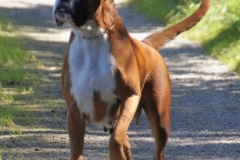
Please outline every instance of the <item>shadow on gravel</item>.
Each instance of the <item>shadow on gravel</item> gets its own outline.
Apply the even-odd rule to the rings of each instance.
[[[168,47],[161,50],[167,62],[171,75],[173,92],[172,95],[172,133],[166,151],[167,159],[189,159],[228,158],[240,156],[239,143],[234,142],[235,138],[240,136],[239,133],[240,119],[239,104],[240,88],[239,81],[233,79],[233,75],[225,72],[215,72],[215,68],[209,68],[208,72],[202,69],[206,66],[211,66],[204,55],[204,50],[194,47],[185,45],[178,48],[174,47]],[[23,127],[22,135],[19,137],[6,131],[0,133],[0,148],[5,148],[3,157],[8,157],[12,155],[13,157],[22,156],[26,159],[68,159],[69,147],[65,123],[65,118],[66,108],[61,96],[59,80],[60,76],[62,56],[66,48],[66,43],[43,40],[39,40],[25,36],[17,37],[24,46],[25,50],[35,56],[37,60],[41,62],[37,68],[28,68],[27,72],[29,72],[37,75],[41,81],[40,85],[35,88],[35,92],[25,96],[18,95],[14,98],[21,104],[14,104],[21,106],[28,106],[28,114],[34,115],[38,120],[38,124],[34,126],[29,125],[25,125],[24,116],[20,117],[16,117],[19,127]],[[47,33],[52,34],[49,28],[56,29],[56,24],[53,22],[51,12],[53,11],[51,6],[38,5],[33,7],[24,9],[18,8],[10,9],[0,8],[0,13],[7,18],[16,31],[21,26],[37,28],[33,32]],[[132,124],[129,130],[129,135],[131,142],[134,159],[141,160],[151,159],[154,152],[154,143],[147,119],[143,113],[138,126]],[[103,129],[92,126],[88,126],[86,133],[86,141],[84,153],[86,158],[97,159],[91,157],[103,157],[100,159],[107,159],[108,155],[108,133],[104,133]],[[130,32],[142,32],[146,30],[153,30],[162,25],[161,23],[153,22],[136,17],[129,11],[128,6],[123,6],[118,9],[124,20],[127,19],[126,25]],[[229,155],[225,155],[223,151],[228,151]],[[6,30],[9,31],[9,28],[2,28]],[[59,33],[63,30],[59,28]]]
[[[204,56],[205,51],[196,46],[183,45],[179,47],[173,45],[167,46],[161,50],[161,52],[165,58],[170,72],[172,84],[172,110],[171,108],[172,132],[171,137],[167,149],[170,159],[217,159],[221,158],[225,159],[238,158],[240,154],[239,145],[239,141],[235,141],[240,136],[239,132],[240,120],[239,114],[240,94],[240,83],[236,76],[210,57]]]

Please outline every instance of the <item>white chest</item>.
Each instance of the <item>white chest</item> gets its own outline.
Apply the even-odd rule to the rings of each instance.
[[[109,54],[109,48],[108,41],[102,37],[100,38],[86,39],[76,36],[73,41],[70,47],[69,54],[69,61],[71,77],[71,84],[72,82],[71,92],[75,99],[77,103],[79,109],[81,113],[88,115],[92,122],[94,118],[94,107],[99,107],[94,105],[93,98],[94,92],[98,92],[101,96],[101,100],[107,103],[108,108],[113,105],[116,101],[116,97],[113,92],[115,87],[115,81],[113,73],[115,65],[115,61],[111,54]],[[100,123],[105,123],[109,121],[106,117],[105,122]]]

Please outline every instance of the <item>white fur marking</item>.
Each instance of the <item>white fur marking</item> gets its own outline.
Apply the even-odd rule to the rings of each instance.
[[[93,121],[94,115],[93,94],[94,91],[98,91],[101,95],[101,99],[108,104],[108,107],[111,107],[116,101],[116,97],[113,92],[115,85],[114,73],[113,73],[115,65],[115,60],[109,52],[109,45],[107,40],[107,36],[89,39],[85,39],[81,36],[86,35],[92,35],[97,34],[101,29],[97,29],[95,24],[91,25],[91,29],[86,25],[80,28],[73,27],[73,30],[76,35],[70,47],[69,54],[69,61],[71,76],[71,82],[72,84],[71,91],[77,103],[79,110],[84,114],[89,115],[90,121],[94,123]],[[108,123],[110,119],[107,116],[100,124],[104,125]],[[88,29],[93,30],[92,33]],[[92,24],[92,21],[87,24]]]

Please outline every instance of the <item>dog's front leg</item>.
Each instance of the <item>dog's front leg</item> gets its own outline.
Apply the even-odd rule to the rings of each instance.
[[[110,159],[113,160],[130,160],[132,159],[132,155],[130,149],[130,145],[128,141],[127,132],[129,126],[133,118],[137,108],[139,102],[140,96],[138,95],[131,95],[133,96],[129,97],[125,100],[123,100],[121,108],[121,113],[118,121],[116,125],[113,133],[111,136],[109,145],[110,155]]]
[[[76,103],[72,103],[68,108],[67,116],[67,120],[68,132],[70,141],[71,151],[71,160],[82,160],[83,158],[83,149],[84,143],[85,125],[85,120],[84,118],[80,113],[77,107]]]

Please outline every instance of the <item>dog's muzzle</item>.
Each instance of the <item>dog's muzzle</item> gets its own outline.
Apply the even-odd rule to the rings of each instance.
[[[68,5],[69,4],[63,3],[59,3],[57,4],[56,4],[55,8],[54,6],[53,14],[55,21],[59,27],[60,26],[61,26],[70,19],[71,13],[71,11]]]

